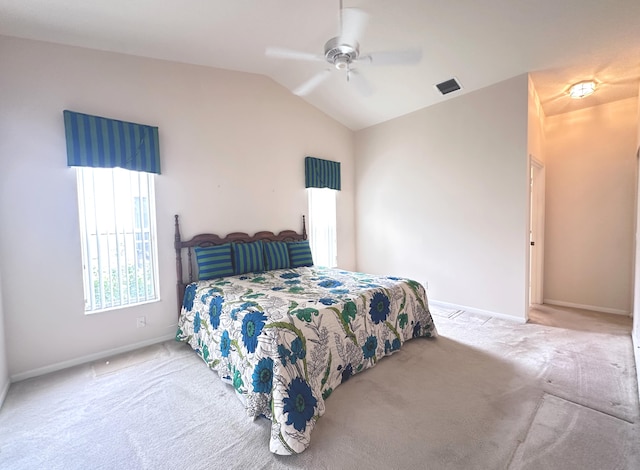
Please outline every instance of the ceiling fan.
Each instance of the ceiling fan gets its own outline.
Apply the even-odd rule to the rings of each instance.
[[[415,64],[420,61],[422,54],[421,49],[412,49],[397,51],[386,51],[370,53],[364,55],[360,54],[360,45],[359,41],[363,34],[368,20],[368,14],[362,10],[354,8],[343,8],[340,0],[340,31],[339,35],[328,40],[324,46],[324,55],[317,54],[276,47],[267,47],[266,56],[274,58],[301,60],[315,62],[326,62],[331,66],[319,72],[293,90],[294,94],[301,96],[308,94],[328,78],[332,70],[344,71],[346,75],[346,80],[354,85],[362,95],[367,96],[372,94],[373,90],[369,82],[363,75],[359,73],[358,66],[363,65],[406,65]]]

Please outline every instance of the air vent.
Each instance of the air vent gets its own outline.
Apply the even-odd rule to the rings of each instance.
[[[454,77],[453,78],[435,85],[438,90],[444,95],[461,89],[461,87]]]

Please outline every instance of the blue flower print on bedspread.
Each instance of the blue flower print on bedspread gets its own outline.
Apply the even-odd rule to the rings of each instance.
[[[401,346],[400,339],[396,338],[391,342],[388,340],[385,341],[385,354],[398,350]]]
[[[224,330],[221,337],[220,344],[220,349],[222,357],[228,357],[229,355],[230,348],[231,344],[231,340],[230,340],[228,331]]]
[[[320,298],[319,301],[321,303],[328,306],[332,305],[338,302],[337,300],[327,297],[323,297],[325,298]]]
[[[369,336],[366,341],[362,349],[365,360],[374,357],[377,347],[377,338],[374,336]]]
[[[306,351],[304,347],[300,338],[295,338],[291,344],[291,352],[290,359],[292,364],[295,364],[297,359],[303,360],[306,355]]]
[[[183,303],[184,307],[188,312],[192,310],[195,297],[196,293],[196,284],[189,284],[186,288],[184,296],[184,301]]]
[[[284,408],[284,413],[288,414],[286,425],[292,425],[298,432],[305,432],[307,423],[314,416],[317,400],[313,395],[311,389],[307,383],[297,376],[291,382],[287,390],[287,397],[283,398]]]
[[[390,311],[390,302],[388,297],[384,294],[380,292],[376,292],[371,300],[370,309],[370,313],[372,321],[376,324],[386,321],[388,315]]]
[[[351,364],[347,364],[347,366],[343,369],[341,373],[342,377],[341,379],[341,383],[343,383],[350,379],[353,374],[353,369]]]
[[[198,334],[200,330],[201,326],[201,318],[199,312],[195,315],[193,322],[193,329],[195,334]]]
[[[230,314],[232,320],[236,321],[237,319],[238,313],[239,313],[250,308],[255,306],[256,304],[253,302],[243,302],[241,305],[233,309]]]
[[[257,347],[258,342],[258,338],[264,326],[266,318],[260,311],[254,311],[245,315],[242,322],[242,338],[248,352],[254,353]]]
[[[300,277],[301,275],[297,273],[293,272],[287,272],[280,275],[280,278],[285,279],[292,279]]]
[[[211,301],[209,309],[209,317],[211,326],[213,329],[217,329],[220,323],[220,315],[222,311],[223,298],[217,294]]]
[[[286,366],[287,364],[287,359],[290,355],[291,354],[290,350],[286,348],[286,346],[279,344],[277,349],[279,357],[283,365]]]
[[[342,282],[339,281],[334,279],[326,279],[317,284],[321,287],[331,289],[336,288],[342,285]]]
[[[273,372],[273,360],[268,357],[261,358],[254,370],[252,377],[254,392],[261,393],[270,393],[272,388]]]
[[[288,359],[293,366],[298,360],[303,360],[306,356],[306,351],[300,338],[296,337],[291,343],[291,349],[289,350],[285,345],[281,344],[278,345],[278,354],[279,358],[284,366],[288,365],[286,364]]]
[[[347,289],[334,289],[330,290],[331,293],[337,295],[343,295],[348,294],[351,292]]]

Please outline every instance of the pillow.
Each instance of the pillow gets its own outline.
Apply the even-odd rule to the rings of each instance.
[[[287,244],[284,242],[273,241],[275,242],[268,242],[263,244],[265,261],[265,270],[284,269],[289,268],[290,266],[289,254]]]
[[[297,267],[306,266],[313,266],[313,262],[312,255],[309,244],[308,240],[303,240],[305,241],[289,242],[287,243],[289,252],[290,264],[293,268]]]
[[[261,240],[249,243],[233,243],[235,266],[235,274],[242,274],[250,272],[257,272],[264,271],[264,267],[263,244]]]
[[[198,266],[198,276],[200,280],[205,280],[229,276],[234,274],[231,252],[231,243],[221,245],[208,247],[195,247],[194,249]]]

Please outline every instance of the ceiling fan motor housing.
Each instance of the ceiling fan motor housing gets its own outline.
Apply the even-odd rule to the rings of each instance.
[[[340,37],[334,37],[325,43],[325,58],[330,64],[334,65],[337,69],[342,70],[347,69],[351,63],[357,59],[359,54],[359,45],[357,42],[353,44],[347,44],[342,42]]]

